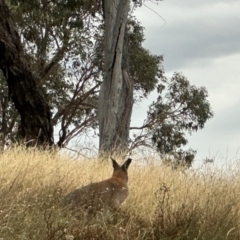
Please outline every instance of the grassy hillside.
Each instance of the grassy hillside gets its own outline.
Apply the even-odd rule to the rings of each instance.
[[[0,240],[32,239],[36,240],[43,239],[49,240],[58,239],[150,239],[240,239],[240,187],[239,168],[235,166],[224,171],[209,171],[201,169],[197,171],[190,170],[184,171],[177,171],[159,164],[153,164],[153,159],[148,159],[149,164],[144,166],[138,163],[135,158],[129,168],[129,187],[130,195],[126,202],[118,212],[103,211],[93,218],[83,216],[77,219],[69,212],[62,208],[60,202],[65,195],[74,189],[88,183],[101,180],[110,177],[112,170],[110,159],[100,163],[95,159],[83,159],[76,161],[52,152],[42,152],[35,150],[25,150],[17,148],[5,152],[0,158]]]

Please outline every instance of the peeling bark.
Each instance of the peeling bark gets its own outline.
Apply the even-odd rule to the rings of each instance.
[[[128,73],[128,69],[129,65],[128,60],[128,46],[126,26],[130,3],[130,0],[104,0],[104,10],[103,8],[105,23],[105,29],[104,74],[103,82],[100,88],[98,114],[100,138],[99,144],[100,152],[111,153],[115,150],[125,152],[128,145],[129,129],[133,103],[133,85]]]

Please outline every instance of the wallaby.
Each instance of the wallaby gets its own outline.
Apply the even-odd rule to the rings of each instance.
[[[86,211],[91,212],[95,210],[99,210],[106,207],[109,207],[113,209],[118,209],[123,202],[124,202],[128,195],[128,186],[127,188],[128,175],[127,171],[130,164],[132,160],[130,158],[126,160],[124,164],[121,166],[113,159],[111,158],[112,161],[113,171],[112,177],[106,180],[100,182],[92,183],[75,190],[67,195],[63,200],[64,206],[68,206],[71,210],[80,209]]]

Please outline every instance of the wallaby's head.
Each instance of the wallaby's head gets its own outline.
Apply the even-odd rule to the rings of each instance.
[[[128,158],[121,166],[112,158],[111,157],[113,168],[113,173],[112,178],[115,178],[116,179],[123,184],[127,184],[128,179],[128,175],[127,171],[130,164],[132,160],[133,159]]]

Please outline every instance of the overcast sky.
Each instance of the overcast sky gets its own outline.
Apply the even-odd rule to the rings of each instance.
[[[173,72],[182,72],[187,77],[191,84],[198,86],[205,86],[209,94],[209,99],[215,116],[207,122],[204,129],[197,132],[190,136],[188,146],[198,151],[196,160],[201,160],[207,157],[219,159],[225,158],[229,159],[236,159],[236,156],[240,156],[240,54],[240,0],[165,0],[157,5],[148,1],[134,13],[145,28],[145,36],[146,40],[144,44],[145,48],[149,49],[152,53],[164,55],[164,66],[167,77],[171,77]],[[147,101],[134,108],[132,125],[140,124],[148,105],[156,98],[153,93]],[[165,18],[166,24],[161,18]]]

